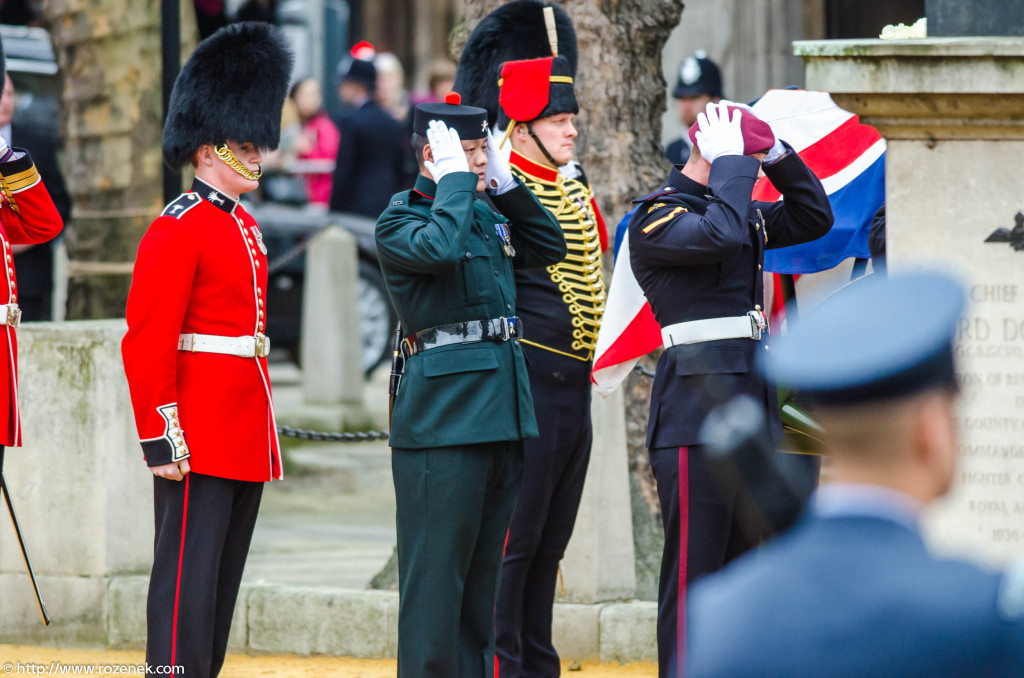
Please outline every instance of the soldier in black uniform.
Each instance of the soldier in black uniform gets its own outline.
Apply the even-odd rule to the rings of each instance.
[[[662,678],[683,676],[686,582],[715,570],[756,543],[756,535],[745,535],[733,525],[734,496],[722,496],[713,485],[700,448],[699,429],[709,409],[742,392],[763,401],[773,418],[767,435],[782,436],[775,392],[753,368],[759,352],[767,351],[762,272],[764,251],[818,239],[832,227],[832,212],[822,185],[788,144],[775,138],[769,126],[749,111],[722,103],[709,105],[690,132],[695,146],[687,165],[673,168],[664,185],[633,202],[640,204],[629,224],[631,266],[662,329],[665,350],[658,364],[653,387],[647,441],[661,505],[665,542],[660,583],[658,624],[659,674]],[[752,202],[751,191],[761,168],[786,199],[777,203]]]
[[[680,66],[676,84],[671,95],[678,104],[679,118],[685,131],[680,137],[669,143],[665,150],[665,155],[672,164],[685,164],[689,158],[692,144],[687,132],[696,121],[697,115],[705,109],[708,103],[716,103],[722,100],[723,95],[722,76],[719,68],[702,49],[685,58]]]
[[[559,220],[569,252],[565,260],[542,269],[516,270],[518,309],[531,334],[523,340],[540,436],[524,442],[524,476],[506,545],[496,615],[496,651],[500,678],[543,677],[559,675],[559,656],[552,642],[552,614],[559,563],[570,539],[580,504],[592,443],[590,374],[598,327],[602,318],[606,294],[601,269],[601,255],[607,244],[604,226],[587,179],[572,156],[577,133],[573,122],[579,109],[574,90],[572,61],[559,53],[576,54],[575,36],[570,19],[562,10],[550,11],[559,41],[531,53],[529,43],[504,44],[520,31],[547,36],[542,2],[522,1],[505,5],[482,20],[468,42],[458,67],[463,81],[482,81],[488,72],[500,83],[498,126],[506,131],[512,147],[509,163],[513,172]],[[500,52],[527,57],[496,64],[482,44],[486,36]]]

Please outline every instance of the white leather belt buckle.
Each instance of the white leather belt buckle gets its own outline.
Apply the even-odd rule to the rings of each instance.
[[[270,339],[264,335],[233,337],[191,333],[179,335],[178,351],[197,353],[215,353],[249,358],[256,357],[266,357],[270,350]]]
[[[18,328],[20,325],[21,316],[22,312],[16,303],[10,303],[12,304],[0,305],[0,325],[5,325],[14,328]]]
[[[664,347],[736,338],[761,340],[767,327],[767,321],[762,311],[750,311],[745,316],[707,319],[674,324],[661,329]]]

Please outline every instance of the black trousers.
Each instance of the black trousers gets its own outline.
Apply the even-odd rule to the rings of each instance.
[[[520,484],[523,461],[522,442],[517,440],[442,448],[391,450],[396,503],[399,579],[398,678],[478,678],[494,675],[494,612],[500,576],[503,546]]]
[[[677,448],[658,448],[650,450],[650,459],[657,486],[664,530],[664,547],[659,585],[657,632],[659,667],[659,678],[682,678],[685,674],[686,601],[687,585],[702,576],[716,571],[732,559],[758,544],[758,536],[749,534],[735,521],[737,497],[735,491],[724,493],[715,483],[700,445]]]
[[[183,666],[185,678],[210,678],[218,675],[224,662],[232,617],[258,511],[264,484],[189,473],[182,482],[154,477],[155,534],[154,564],[151,575],[147,605],[147,640],[146,661],[151,666]]]
[[[523,479],[506,544],[496,616],[496,651],[500,678],[553,677],[560,674],[559,657],[551,641],[552,615],[558,568],[572,533],[579,507],[592,446],[590,363],[575,360],[540,349],[531,349],[529,374],[540,438],[524,440],[524,464]]]

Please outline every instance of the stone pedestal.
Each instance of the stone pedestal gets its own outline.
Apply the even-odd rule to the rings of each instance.
[[[878,128],[888,142],[886,166],[889,271],[920,267],[938,267],[958,273],[967,286],[971,304],[958,336],[959,372],[963,388],[959,418],[961,442],[955,489],[926,520],[930,540],[941,549],[995,563],[1024,554],[1024,332],[1024,251],[1015,251],[1006,243],[984,242],[998,228],[1013,229],[1017,213],[1024,210],[1024,38],[937,38],[907,41],[830,41],[795,43],[795,52],[806,60],[808,88],[830,91],[837,103]]]
[[[607,399],[594,396],[591,409],[594,433],[594,444],[576,525],[561,566],[565,591],[558,600],[575,603],[593,603],[634,598],[636,583],[623,393],[619,388]]]
[[[123,321],[84,321],[61,323],[28,323],[18,330],[20,385],[24,447],[7,449],[4,471],[53,625],[43,628],[6,507],[0,508],[0,643],[55,642],[104,644],[109,613],[105,604],[109,579],[116,574],[147,573],[151,563],[153,527],[152,484],[139,444],[120,353],[120,341],[126,329]]]
[[[364,377],[362,373],[362,343],[357,299],[358,273],[357,247],[354,236],[339,226],[328,226],[313,238],[307,252],[302,321],[301,348],[303,408],[290,416],[301,426],[338,430],[348,423],[358,426],[363,424],[362,394]]]

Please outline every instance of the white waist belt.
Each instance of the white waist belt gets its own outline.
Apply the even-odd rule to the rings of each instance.
[[[215,353],[249,358],[256,357],[266,357],[270,349],[270,339],[264,335],[231,337],[191,333],[179,335],[178,351],[190,352]]]
[[[10,303],[12,304],[0,305],[0,325],[5,325],[14,328],[20,327],[21,313],[17,303]]]
[[[745,316],[705,319],[674,324],[661,329],[664,347],[736,338],[760,340],[767,326],[764,313],[760,311],[751,311]]]

